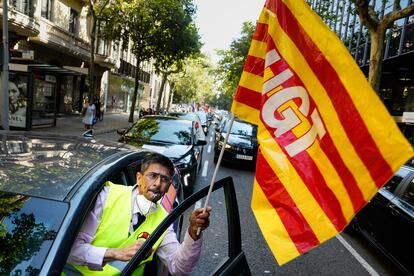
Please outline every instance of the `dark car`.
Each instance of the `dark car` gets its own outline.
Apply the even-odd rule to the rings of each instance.
[[[414,243],[414,168],[410,166],[406,165],[401,167],[397,173],[357,215],[351,223],[347,230],[359,232],[364,237],[402,271],[405,275],[414,275],[414,269],[413,255]]]
[[[214,159],[216,162],[223,146],[225,147],[223,155],[223,160],[231,162],[242,163],[250,163],[252,166],[256,163],[258,146],[257,135],[257,126],[237,119],[234,122],[226,145],[224,145],[225,136],[228,131],[230,120],[225,121],[222,128],[217,134],[216,139]]]
[[[194,122],[188,120],[180,119],[174,117],[158,116],[146,116],[134,123],[128,130],[118,132],[122,135],[119,142],[146,149],[152,150],[160,153],[170,158],[180,171],[185,194],[188,195],[192,193],[193,187],[201,164],[202,152],[202,146],[206,144],[206,141],[197,139]]]
[[[97,195],[107,181],[131,186],[136,183],[135,175],[143,159],[149,152],[129,148],[125,145],[114,143],[104,143],[94,140],[88,140],[75,137],[63,137],[30,133],[0,131],[0,275],[62,275],[73,243]],[[250,275],[250,271],[241,246],[240,223],[233,182],[230,177],[216,183],[215,190],[222,189],[226,195],[226,200],[229,243],[228,255],[224,262],[214,269],[223,275],[235,274],[240,275]],[[147,240],[132,260],[128,263],[120,275],[130,275],[150,250],[152,245],[171,224],[180,220],[183,213],[192,209],[195,202],[206,196],[208,187],[198,192],[178,205],[171,206],[172,198],[167,198],[171,191],[180,191],[179,178],[175,175],[173,184],[161,203],[170,214]],[[181,231],[177,230],[178,238]]]
[[[206,140],[205,134],[203,129],[199,118],[197,114],[195,113],[174,112],[173,112],[167,114],[172,117],[177,117],[177,118],[189,120],[194,122],[194,124],[197,136],[197,139],[202,140]]]
[[[64,266],[73,242],[92,203],[106,181],[126,185],[135,185],[137,172],[142,160],[149,152],[130,148],[118,143],[105,143],[74,137],[63,137],[52,135],[0,131],[0,275],[59,275]],[[161,203],[168,212],[177,204],[176,195],[182,198],[181,185],[177,170],[173,183]]]

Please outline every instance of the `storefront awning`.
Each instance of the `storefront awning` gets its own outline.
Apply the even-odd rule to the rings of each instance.
[[[63,67],[55,66],[56,65],[42,64],[29,64],[28,67],[33,70],[33,69],[38,70],[46,71],[57,74],[70,75],[82,75],[82,73]]]
[[[88,68],[83,68],[71,66],[63,66],[64,69],[70,70],[78,73],[84,75],[88,75],[89,71],[88,72]]]

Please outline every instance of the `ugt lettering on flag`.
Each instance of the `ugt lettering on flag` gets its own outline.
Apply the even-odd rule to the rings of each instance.
[[[341,232],[356,214],[394,174],[399,167],[413,155],[412,147],[402,135],[391,117],[340,40],[324,24],[305,2],[296,0],[268,0],[260,16],[233,104],[232,111],[242,119],[258,125],[259,148],[252,201],[252,209],[264,236],[279,264],[283,264],[321,244]]]

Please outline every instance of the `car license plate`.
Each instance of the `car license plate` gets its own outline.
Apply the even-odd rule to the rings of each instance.
[[[251,160],[249,161],[253,160],[253,156],[244,155],[236,154],[236,158],[238,159],[247,160]]]

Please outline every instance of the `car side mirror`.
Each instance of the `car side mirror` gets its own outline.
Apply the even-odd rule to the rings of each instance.
[[[119,135],[123,135],[126,131],[126,129],[124,128],[120,128],[122,129],[117,129],[117,132]]]
[[[197,146],[202,146],[207,145],[207,141],[205,140],[197,140],[195,144]]]

